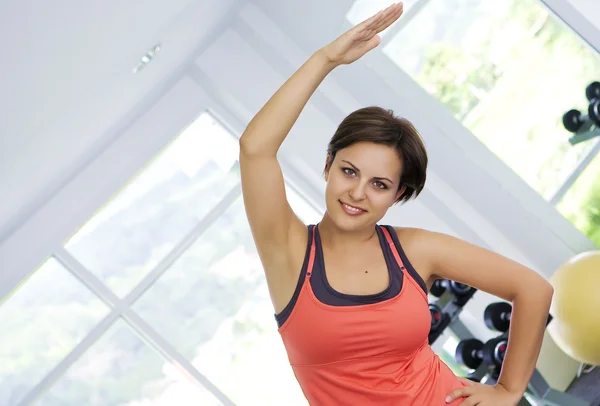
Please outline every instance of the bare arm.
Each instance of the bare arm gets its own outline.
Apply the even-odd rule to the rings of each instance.
[[[302,256],[307,232],[306,227],[294,214],[287,200],[282,172],[276,156],[280,147],[311,96],[326,76],[337,66],[351,63],[378,45],[380,41],[378,34],[399,18],[402,13],[402,5],[393,5],[353,28],[315,53],[290,77],[253,118],[240,138],[240,164],[243,196],[246,213],[256,246],[264,268],[267,281],[276,312],[282,310],[292,296],[300,268],[298,257]]]
[[[290,229],[294,222],[299,223],[291,209],[287,200],[282,172],[276,156],[281,145],[313,93],[325,77],[335,66],[320,49],[298,69],[270,99],[249,124],[240,139],[240,167],[244,201],[247,215],[261,258],[268,262],[273,253],[283,253],[282,247],[286,246]]]
[[[508,258],[453,237],[443,234],[421,230],[417,233],[421,247],[427,247],[431,260],[430,277],[435,278],[450,279],[476,288],[511,302],[513,306],[509,333],[508,346],[496,388],[498,393],[483,395],[473,391],[477,385],[454,391],[451,397],[472,396],[476,399],[499,399],[495,404],[510,405],[515,404],[525,391],[536,365],[550,308],[553,289],[549,282],[536,272]],[[505,404],[498,396],[506,398]]]
[[[275,156],[277,152],[312,95],[324,79],[337,65],[329,59],[325,52],[321,49],[311,56],[283,85],[270,99],[250,122],[240,139],[241,153],[252,156],[260,155],[265,156]]]
[[[326,76],[337,66],[353,62],[378,45],[380,41],[378,34],[399,18],[402,13],[402,5],[393,5],[358,25],[312,55],[283,85],[270,99],[250,122],[240,139],[240,161],[243,195],[247,215],[252,232],[263,263],[281,254],[287,246],[291,228],[304,227],[293,213],[286,199],[283,176],[276,155],[280,147],[311,96]]]

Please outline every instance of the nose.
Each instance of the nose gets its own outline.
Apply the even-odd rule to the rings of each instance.
[[[358,183],[350,190],[349,194],[351,198],[355,201],[361,201],[365,199],[366,198],[365,187],[365,186],[359,183]]]

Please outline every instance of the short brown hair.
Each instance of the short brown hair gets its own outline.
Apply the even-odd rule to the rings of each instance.
[[[359,142],[369,142],[386,145],[395,148],[402,162],[402,171],[399,188],[405,187],[404,191],[395,203],[405,202],[419,195],[425,185],[428,160],[426,149],[419,133],[411,122],[404,118],[398,117],[390,110],[375,106],[371,106],[357,110],[348,115],[340,124],[330,141],[327,150],[328,158],[326,168],[333,162],[337,152]]]

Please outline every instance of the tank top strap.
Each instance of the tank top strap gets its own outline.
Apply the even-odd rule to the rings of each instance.
[[[410,263],[404,263],[400,254],[401,247],[397,246],[395,241],[391,234],[394,230],[390,231],[391,226],[382,226],[381,228],[389,245],[395,259],[404,276],[404,279],[408,279],[417,289],[427,302],[428,301],[426,284],[417,272],[415,271]]]
[[[309,231],[310,234],[311,232],[311,239],[310,237],[311,242],[308,262],[306,274],[305,278],[309,280],[311,276],[313,271],[315,261],[316,253],[316,244],[315,231],[317,227],[317,225],[311,225]]]

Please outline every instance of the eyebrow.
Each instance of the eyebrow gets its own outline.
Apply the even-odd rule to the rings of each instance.
[[[344,162],[351,166],[355,171],[360,173],[360,171],[355,165],[348,161],[344,160],[341,161]],[[394,182],[388,178],[382,177],[374,177],[374,179],[379,180],[385,180],[391,183],[392,184],[394,184]]]

